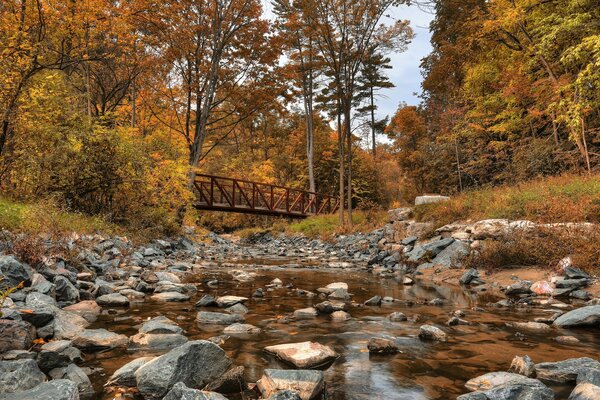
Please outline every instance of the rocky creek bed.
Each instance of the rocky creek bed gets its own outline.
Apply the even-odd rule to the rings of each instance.
[[[258,236],[241,243],[210,234],[203,243],[181,238],[135,247],[123,238],[73,237],[66,244],[78,254],[78,268],[60,259],[48,259],[45,266],[36,271],[8,254],[0,257],[0,268],[6,284],[26,283],[4,301],[0,325],[0,399],[223,399],[261,398],[280,399],[530,399],[600,399],[600,363],[597,356],[600,345],[600,301],[594,297],[596,280],[565,260],[555,277],[539,275],[537,282],[512,275],[505,286],[477,271],[465,271],[443,263],[472,248],[473,238],[461,234],[422,238],[413,235],[394,238],[384,229],[369,234],[340,237],[333,244],[304,238]],[[399,252],[419,260],[425,247],[428,259],[405,265]],[[435,281],[431,276],[447,273],[446,279]],[[431,249],[443,256],[433,263]]]

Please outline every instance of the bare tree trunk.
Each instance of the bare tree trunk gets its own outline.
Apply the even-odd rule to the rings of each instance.
[[[339,203],[340,201],[339,210],[339,222],[340,226],[343,226],[345,222],[344,202],[345,192],[344,187],[345,169],[345,165],[344,160],[345,156],[344,151],[344,140],[343,131],[341,123],[341,109],[338,98],[337,103],[337,120],[338,138],[339,160]]]
[[[591,175],[591,166],[589,154],[586,137],[585,120],[582,116],[581,119],[581,129],[582,129],[581,133],[581,137],[583,148],[583,152],[586,164],[588,175]]]
[[[460,167],[460,161],[459,154],[458,141],[459,140],[455,139],[455,151],[457,166],[457,172],[459,184],[459,191],[462,192],[463,190],[462,179]]]
[[[376,159],[376,142],[375,121],[374,99],[373,87],[371,86],[370,90],[371,116],[371,123],[372,145],[372,153],[373,159]]]
[[[347,199],[348,203],[347,207],[348,213],[348,222],[349,226],[353,226],[352,213],[352,152],[352,148],[351,117],[350,104],[346,104],[344,112],[344,117],[345,133],[347,141],[348,160],[347,187]]]
[[[135,78],[134,77],[132,81],[131,96],[131,101],[132,105],[131,114],[131,127],[135,129],[136,123],[136,94],[137,96],[136,89],[137,91]]]
[[[558,125],[556,121],[556,112],[554,111],[553,110],[551,116],[552,120],[553,134],[555,145],[559,146],[558,131]]]

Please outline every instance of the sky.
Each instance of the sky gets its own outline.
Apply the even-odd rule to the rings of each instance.
[[[390,55],[392,68],[386,71],[395,88],[381,90],[376,101],[378,107],[377,116],[378,120],[387,116],[392,117],[401,102],[405,102],[409,105],[416,105],[421,101],[418,97],[421,91],[422,78],[419,66],[422,58],[431,52],[429,25],[434,16],[430,13],[424,11],[415,6],[402,6],[391,9],[389,14],[392,19],[409,20],[415,36],[405,52]],[[270,0],[262,0],[265,14],[269,19],[272,15]]]

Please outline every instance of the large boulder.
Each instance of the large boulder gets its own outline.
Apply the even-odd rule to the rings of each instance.
[[[462,260],[469,255],[470,251],[470,245],[467,243],[459,240],[455,240],[455,241],[441,251],[430,261],[436,265],[440,265],[449,268],[455,266],[460,265]]]
[[[78,362],[82,361],[82,356],[80,350],[72,346],[72,342],[68,340],[58,340],[56,341],[52,341],[47,343],[42,346],[37,358],[38,364],[42,371],[47,372],[53,369],[58,368],[65,367],[72,363]]]
[[[596,400],[600,399],[600,387],[588,382],[580,383],[574,388],[569,397],[568,400]]]
[[[54,280],[56,299],[57,300],[63,303],[72,304],[78,302],[80,297],[79,290],[65,277],[61,275],[57,275]]]
[[[30,282],[33,275],[33,270],[26,264],[20,262],[11,256],[0,256],[0,275],[3,279],[2,284],[12,288],[18,286],[21,282],[28,283]]]
[[[269,346],[264,349],[267,353],[272,354],[283,361],[287,362],[300,369],[307,369],[316,368],[327,364],[337,358],[338,354],[330,348],[319,343],[311,342],[302,342],[300,343],[292,343]]]
[[[485,391],[497,386],[504,385],[508,383],[521,383],[536,384],[538,381],[516,373],[506,372],[491,372],[472,379],[466,382],[465,387],[472,391]]]
[[[141,333],[133,336],[129,339],[128,350],[166,350],[175,348],[187,342],[188,340],[186,336],[179,334],[162,334],[160,333],[152,334]]]
[[[573,358],[557,362],[551,362],[539,363],[535,365],[536,377],[544,380],[564,383],[569,382],[575,382],[579,374],[591,370],[600,370],[600,362],[587,357],[580,358]]]
[[[11,394],[0,394],[0,400],[80,400],[77,384],[76,383],[66,379],[59,379],[37,385],[31,389]]]
[[[302,400],[308,400],[315,399],[324,390],[324,380],[322,371],[310,370],[287,370],[265,369],[261,378],[256,384],[262,394],[263,398],[267,398],[279,392],[288,390],[296,392]]]
[[[182,382],[177,382],[173,387],[166,395],[162,400],[227,400],[227,398],[222,395],[218,393],[189,388]]]
[[[87,320],[81,316],[75,313],[62,310],[56,308],[54,320],[51,323],[53,331],[53,335],[54,339],[72,339],[84,330],[89,324]]]
[[[430,242],[426,243],[422,245],[415,246],[415,248],[406,254],[409,261],[415,262],[425,258],[426,257],[433,259],[443,250],[452,244],[456,240],[452,238],[443,238],[445,239],[434,240]]]
[[[142,357],[134,360],[124,365],[115,371],[111,376],[107,382],[105,386],[116,386],[135,387],[136,383],[135,372],[142,366],[153,359],[155,357]]]
[[[200,340],[189,342],[166,353],[141,366],[135,373],[136,380],[139,391],[145,399],[161,399],[178,382],[182,382],[187,386],[193,388],[202,388],[219,377],[229,369],[231,362],[220,347],[209,341]]]
[[[244,371],[246,369],[242,366],[235,366],[228,371],[216,380],[212,382],[205,387],[205,390],[213,392],[228,394],[233,393],[239,393],[244,392],[247,388],[247,384],[244,377]]]
[[[21,359],[23,360],[9,361],[0,361],[0,393],[12,393],[30,389],[47,380],[44,374],[39,368],[35,360],[29,359]]]
[[[421,196],[417,196],[415,199],[415,206],[442,202],[449,201],[451,197],[439,195],[423,195]]]
[[[21,321],[4,319],[0,319],[0,354],[10,350],[26,350],[30,348],[34,339],[36,338],[36,330],[31,324],[25,321]]]
[[[582,307],[568,312],[558,317],[553,323],[554,326],[559,327],[568,327],[591,326],[600,326],[600,305],[592,305],[590,306]]]
[[[511,382],[493,387],[487,390],[474,392],[459,396],[456,400],[554,400],[554,392],[540,381],[532,380],[532,382]]]
[[[66,367],[57,368],[50,371],[49,374],[52,378],[56,380],[61,379],[67,379],[75,383],[81,396],[88,398],[94,394],[94,390],[90,380],[86,374],[81,368],[74,364],[70,364]]]
[[[75,313],[79,315],[89,322],[94,322],[97,318],[101,311],[101,308],[96,301],[92,300],[85,300],[69,306],[63,308],[63,310]]]

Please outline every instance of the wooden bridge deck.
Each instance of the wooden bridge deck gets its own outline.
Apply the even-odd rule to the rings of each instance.
[[[296,218],[303,218],[314,215],[335,213],[339,206],[339,199],[333,196],[275,185],[238,179],[202,174],[198,174],[194,183],[197,201],[194,205],[197,209],[206,210],[280,216]]]

